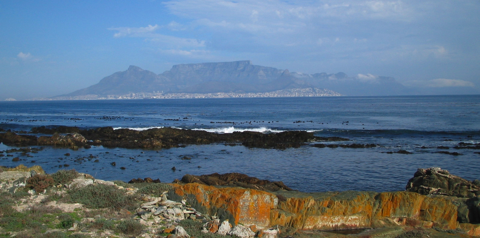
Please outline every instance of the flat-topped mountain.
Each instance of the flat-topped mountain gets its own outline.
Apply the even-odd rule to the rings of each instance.
[[[321,73],[313,74],[291,73],[287,70],[283,70],[269,67],[254,65],[249,61],[236,61],[230,62],[187,64],[174,65],[170,70],[158,75],[152,72],[132,65],[125,71],[115,73],[102,79],[99,83],[72,93],[60,96],[53,99],[86,99],[109,98],[163,98],[188,97],[193,94],[197,97],[264,97],[285,96],[337,96],[341,94],[350,95],[366,95],[401,94],[404,87],[392,78],[367,75],[359,75],[355,77],[349,77],[343,73],[331,74]]]

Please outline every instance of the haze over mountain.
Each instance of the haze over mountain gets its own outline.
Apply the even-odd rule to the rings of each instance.
[[[126,71],[118,72],[104,78],[97,84],[56,98],[82,99],[82,97],[107,97],[141,93],[154,94],[170,94],[174,93],[191,94],[226,93],[240,94],[278,92],[285,92],[285,90],[296,90],[295,95],[306,96],[305,92],[316,92],[326,96],[344,95],[355,96],[394,95],[403,95],[411,93],[408,89],[390,77],[386,77],[360,74],[354,77],[350,77],[343,73],[329,74],[325,73],[307,74],[298,73],[269,67],[254,65],[249,61],[236,61],[230,62],[187,64],[174,65],[170,70],[158,75],[150,71],[131,65]],[[316,94],[307,94],[312,96]]]

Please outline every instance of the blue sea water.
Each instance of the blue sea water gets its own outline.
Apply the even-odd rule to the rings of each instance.
[[[219,133],[249,130],[270,133],[292,130],[302,130],[314,132],[318,136],[336,136],[348,138],[352,141],[330,143],[375,143],[378,147],[361,149],[339,148],[317,148],[310,145],[285,150],[248,148],[221,144],[193,146],[155,151],[96,147],[74,151],[68,149],[45,147],[38,153],[27,156],[13,153],[9,157],[5,151],[12,148],[0,143],[0,151],[4,151],[0,161],[0,165],[8,166],[40,164],[47,172],[54,172],[67,164],[78,171],[88,173],[102,179],[127,181],[133,178],[158,178],[167,183],[188,173],[197,175],[215,173],[240,172],[263,179],[282,181],[292,188],[307,192],[357,190],[390,191],[402,190],[417,168],[440,167],[469,180],[480,179],[480,156],[475,149],[453,149],[460,142],[476,144],[480,142],[480,95],[467,96],[356,97],[212,99],[180,100],[136,100],[0,102],[0,129],[27,132],[33,127],[59,125],[91,128],[108,126],[141,130],[158,127],[170,127],[203,130]],[[413,154],[387,153],[405,149]],[[440,151],[457,152],[463,155],[439,154]],[[19,162],[12,162],[12,156],[21,157]],[[192,160],[180,160],[184,156],[190,156]],[[117,166],[111,166],[110,162],[116,162]],[[178,170],[172,171],[173,165]]]

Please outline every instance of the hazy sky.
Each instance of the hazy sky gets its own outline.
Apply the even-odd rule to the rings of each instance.
[[[256,0],[233,1],[221,0],[182,0],[160,1],[145,0],[65,1],[40,1],[6,0],[0,2],[0,100],[11,97],[19,99],[54,96],[67,93],[95,84],[104,77],[133,65],[158,73],[168,70],[173,64],[246,60],[251,60],[253,64],[307,73],[325,72],[330,73],[344,72],[349,75],[368,74],[394,77],[404,85],[431,87],[480,87],[480,0],[331,0],[302,1]]]

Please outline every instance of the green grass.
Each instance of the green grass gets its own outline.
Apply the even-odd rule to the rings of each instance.
[[[36,237],[40,237],[39,235],[48,229],[59,228],[67,229],[71,227],[73,223],[81,220],[79,214],[75,213],[64,213],[60,209],[42,205],[36,205],[38,206],[33,206],[23,212],[19,212],[13,209],[8,212],[4,212],[0,218],[0,225],[4,230],[4,232],[13,232],[28,231]],[[28,235],[23,233],[20,237]],[[6,199],[1,199],[3,203]]]

